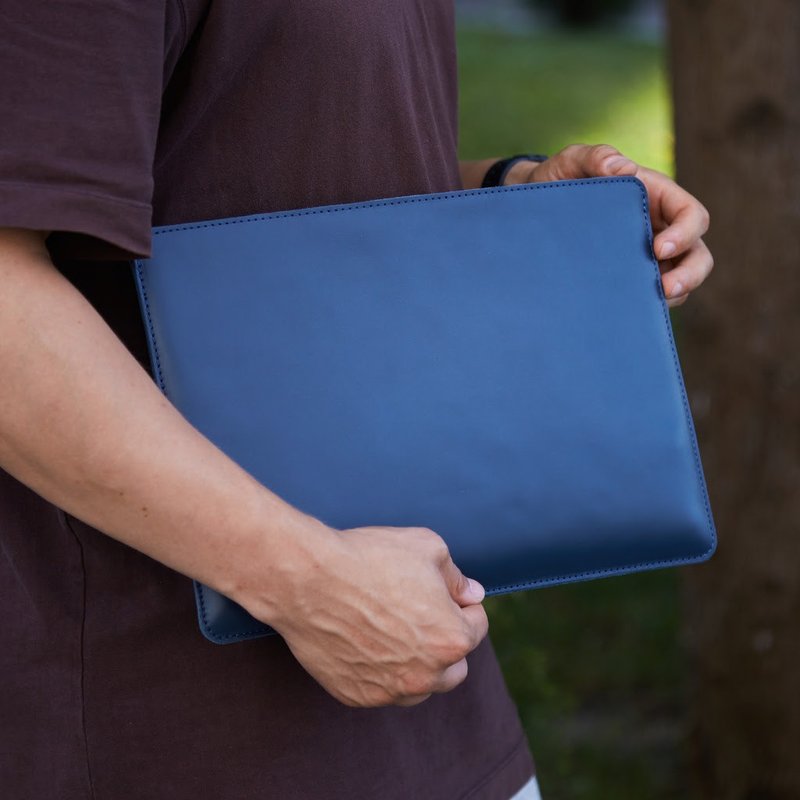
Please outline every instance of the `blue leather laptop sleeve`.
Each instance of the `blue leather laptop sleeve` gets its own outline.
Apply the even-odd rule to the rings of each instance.
[[[644,186],[633,177],[549,183],[398,198],[155,228],[152,258],[134,264],[156,381],[187,419],[272,491],[338,529],[367,525],[426,526],[443,535],[463,572],[483,582],[490,594],[700,561],[715,550],[715,534],[695,436],[656,262]],[[224,643],[268,634],[271,630],[228,599],[196,583],[200,629],[213,642]]]

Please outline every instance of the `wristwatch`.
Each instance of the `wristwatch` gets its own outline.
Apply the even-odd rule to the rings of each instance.
[[[503,186],[508,173],[512,166],[518,162],[526,160],[536,162],[542,162],[547,160],[547,156],[539,154],[518,154],[500,160],[494,163],[487,171],[481,184],[481,188],[485,188]]]

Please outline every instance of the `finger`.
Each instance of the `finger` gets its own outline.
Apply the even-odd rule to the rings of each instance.
[[[468,665],[465,657],[458,662],[450,666],[444,670],[439,679],[435,682],[433,690],[436,693],[443,693],[448,692],[460,685],[466,679],[468,672]]]
[[[567,147],[540,165],[533,173],[533,181],[565,180],[595,177],[625,175],[635,175],[638,169],[638,165],[620,153],[616,148],[606,144],[595,145],[575,144]]]
[[[690,295],[688,293],[674,299],[670,299],[666,302],[669,308],[677,307],[682,305],[688,300]]]
[[[588,164],[587,177],[591,177],[636,175],[639,168],[638,164],[631,159],[625,156],[615,148],[608,145],[598,145],[593,147],[587,155]]]
[[[408,707],[418,705],[431,697],[430,692],[429,694],[409,696],[400,698],[394,701],[394,705],[404,707]]]
[[[606,144],[590,145],[579,145],[573,150],[568,148],[566,152],[572,160],[574,165],[573,169],[574,177],[595,177],[625,175],[632,175],[636,173],[638,165],[615,148]]]
[[[468,637],[469,637],[468,652],[474,650],[488,634],[489,626],[488,618],[485,610],[482,605],[472,605],[461,608],[461,613],[465,624]]]
[[[610,175],[627,174],[634,174],[637,168],[636,164],[610,145],[604,144],[596,145],[573,145],[566,148],[558,155],[563,158],[565,168],[569,170],[569,177],[581,178]]]
[[[709,215],[704,206],[693,197],[671,181],[660,196],[659,202],[661,215],[666,226],[654,239],[654,250],[658,259],[674,258],[689,250],[709,229]]]
[[[662,286],[663,284],[663,276],[668,272],[673,269],[676,265],[676,261],[672,259],[666,259],[668,260],[658,262],[658,266],[662,279]],[[669,294],[665,286],[664,291],[665,295]]]
[[[701,238],[680,260],[674,267],[663,274],[662,281],[666,297],[670,300],[675,300],[698,288],[706,279],[714,267],[713,255]]]
[[[451,597],[460,606],[467,606],[481,603],[485,596],[485,591],[482,585],[473,579],[467,578],[455,564],[449,554],[440,568]]]

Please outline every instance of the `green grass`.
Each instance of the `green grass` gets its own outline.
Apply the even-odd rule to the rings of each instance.
[[[478,158],[530,151],[553,153],[572,142],[612,143],[630,157],[662,171],[672,172],[672,140],[670,112],[662,49],[654,44],[600,35],[523,36],[493,31],[461,30],[459,41],[461,96],[461,158]]]
[[[675,572],[651,573],[555,588],[492,599],[489,603],[493,640],[539,765],[540,781],[547,800],[686,800],[682,713],[684,692],[682,654],[679,642],[679,593]],[[663,51],[659,46],[606,35],[532,36],[467,29],[460,31],[461,157],[476,158],[532,151],[552,153],[572,142],[610,143],[641,163],[672,173],[672,133]]]
[[[676,575],[670,572],[660,572],[554,588],[493,599],[489,603],[492,635],[510,690],[516,701],[538,764],[546,800],[657,800],[683,800],[688,795],[684,783],[682,712],[683,695],[681,653],[678,644],[679,607]]]

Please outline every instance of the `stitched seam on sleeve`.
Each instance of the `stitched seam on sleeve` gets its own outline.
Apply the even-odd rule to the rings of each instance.
[[[143,209],[151,209],[151,204],[146,202],[125,199],[86,190],[78,189],[71,187],[63,187],[51,184],[31,182],[0,180],[0,187],[4,186],[24,188],[30,188],[55,193],[63,193],[94,198],[103,201]]]

